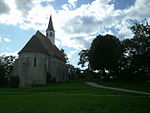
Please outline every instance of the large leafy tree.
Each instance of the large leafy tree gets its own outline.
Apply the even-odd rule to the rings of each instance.
[[[90,51],[89,54],[89,61],[90,67],[94,70],[98,70],[102,72],[104,76],[105,74],[105,70],[108,70],[111,74],[114,73],[118,73],[118,71],[120,59],[122,55],[122,48],[120,40],[114,36],[110,35],[104,35],[106,36],[98,35],[93,41],[91,45]]]
[[[132,33],[133,31],[134,37],[131,39],[127,39],[123,41],[124,46],[125,48],[126,56],[128,59],[128,69],[132,70],[133,73],[137,74],[142,73],[142,74],[146,73],[150,73],[150,26],[147,22],[144,26],[144,24],[135,24],[135,25],[131,27]]]

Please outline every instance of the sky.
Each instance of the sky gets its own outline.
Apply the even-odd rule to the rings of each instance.
[[[146,20],[150,23],[150,0],[0,0],[0,55],[16,55],[25,45],[36,32],[38,30],[45,34],[47,28],[50,15],[52,15],[53,24],[55,31],[55,42],[56,46],[60,49],[64,49],[69,59],[69,63],[78,68],[77,62],[78,64],[79,58],[78,53],[83,49],[89,49],[92,41],[97,35],[102,34],[100,35],[110,34],[114,35],[121,40],[128,38],[132,38],[133,36],[132,31],[131,33],[130,27],[136,23],[134,22],[142,22]]]

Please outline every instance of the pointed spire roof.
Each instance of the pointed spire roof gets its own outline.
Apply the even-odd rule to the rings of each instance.
[[[52,20],[52,16],[50,14],[50,17],[48,27],[46,31],[50,30],[53,31],[54,31]]]

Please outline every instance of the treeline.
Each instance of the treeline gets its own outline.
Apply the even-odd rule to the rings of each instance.
[[[100,76],[99,77],[106,80],[113,79],[122,79],[132,81],[146,81],[150,80],[150,26],[148,23],[144,24],[140,24],[138,23],[131,27],[131,29],[133,33],[133,37],[129,39],[119,40],[120,39],[115,36],[111,35],[98,35],[93,41],[89,50],[82,50],[79,54],[80,58],[78,64],[82,66],[83,67],[85,67],[85,65],[88,65],[88,70],[91,71],[95,71],[97,70]]]
[[[16,57],[12,56],[0,56],[0,87],[18,87],[19,83],[19,77],[18,76],[14,76],[12,75],[13,73],[12,72],[14,68],[14,64]]]

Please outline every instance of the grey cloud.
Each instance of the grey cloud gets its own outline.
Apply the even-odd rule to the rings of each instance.
[[[125,10],[124,10],[128,18],[140,20],[145,19],[145,18],[148,19],[150,18],[150,12],[149,14],[150,10],[150,1],[148,0],[136,0],[134,6],[129,8]]]
[[[0,14],[3,14],[8,13],[10,9],[8,5],[2,0],[0,0]]]
[[[78,36],[76,37],[71,38],[71,40],[76,42],[76,43],[81,45],[85,48],[90,48],[90,42],[84,39],[87,37]]]
[[[34,7],[33,0],[16,0],[16,3],[17,9],[21,11],[24,17],[25,16],[29,13],[28,12],[32,9],[33,5]]]
[[[70,34],[83,33],[90,33],[94,32],[100,28],[100,25],[102,22],[98,20],[94,17],[90,16],[92,17],[86,16],[81,16],[83,17],[79,16],[76,16],[76,17],[68,21],[62,28],[62,30],[63,28],[65,32]]]

